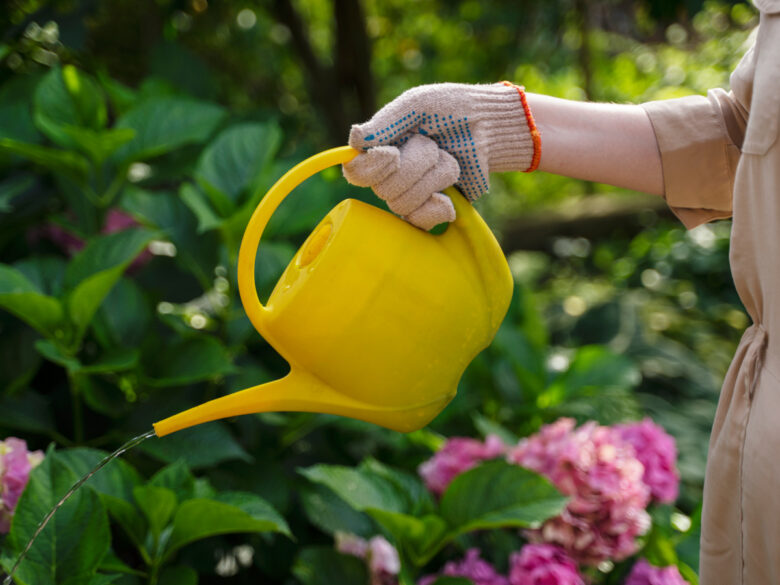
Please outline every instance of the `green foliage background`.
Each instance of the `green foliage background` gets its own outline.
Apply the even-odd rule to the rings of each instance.
[[[5,570],[50,505],[107,450],[150,428],[152,422],[211,398],[283,376],[288,366],[252,329],[237,298],[236,253],[249,214],[275,179],[306,156],[346,141],[348,128],[409,87],[438,81],[485,82],[510,78],[532,91],[573,99],[637,102],[699,93],[726,84],[756,22],[756,11],[745,3],[592,0],[507,2],[380,0],[225,2],[198,0],[13,0],[0,9],[0,364],[0,437],[19,436],[49,453],[21,500],[12,531],[0,544]],[[512,442],[561,416],[611,423],[650,415],[677,438],[684,487],[676,509],[659,510],[644,553],[658,562],[677,563],[693,582],[698,557],[696,527],[708,436],[721,379],[746,320],[728,273],[728,221],[687,232],[656,207],[640,213],[641,232],[619,225],[588,239],[577,234],[536,242],[529,251],[505,247],[516,282],[515,298],[496,340],[466,371],[456,399],[426,430],[403,435],[334,416],[288,413],[245,416],[148,441],[90,482],[90,487],[67,506],[18,574],[18,583],[341,583],[366,582],[364,566],[331,550],[335,531],[388,535],[402,553],[405,583],[434,570],[470,546],[482,546],[499,568],[519,542],[515,528],[551,515],[562,502],[542,480],[493,463],[455,483],[438,505],[424,491],[414,471],[448,436],[497,434]],[[346,186],[335,168],[305,183],[277,212],[260,248],[256,275],[262,299],[313,226],[345,194],[378,204],[370,192]],[[637,194],[540,173],[493,176],[493,191],[477,205],[499,235],[510,233],[513,219],[563,205],[576,210],[596,192],[615,202]],[[527,487],[509,492],[501,512],[467,507],[486,478]],[[128,229],[106,234],[119,209],[136,223]],[[691,529],[672,522],[675,513],[694,518]],[[357,482],[365,487],[363,500],[344,487]],[[601,582],[617,582],[625,568],[618,567]]]

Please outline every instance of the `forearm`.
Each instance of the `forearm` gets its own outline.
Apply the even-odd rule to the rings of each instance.
[[[542,153],[539,170],[585,180],[608,184],[663,196],[664,188],[661,160],[652,126],[647,115],[640,106],[581,102],[566,100],[537,94],[527,93],[527,99],[542,137]]]

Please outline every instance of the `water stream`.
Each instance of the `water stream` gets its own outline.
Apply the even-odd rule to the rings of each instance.
[[[147,439],[156,436],[153,429],[128,441],[102,460],[89,472],[77,481],[49,512],[40,523],[14,564],[9,574],[3,581],[2,585],[12,585],[13,580],[13,576],[18,567],[28,553],[36,539],[60,507],[85,483],[97,472],[111,461],[120,456],[128,450],[138,445]]]

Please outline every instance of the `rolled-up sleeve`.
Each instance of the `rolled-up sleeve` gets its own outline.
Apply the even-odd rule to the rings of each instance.
[[[652,124],[660,153],[664,178],[665,198],[670,208],[688,229],[713,220],[731,217],[734,179],[747,119],[747,111],[733,93],[714,88],[705,96],[696,96],[649,102],[642,105]]]

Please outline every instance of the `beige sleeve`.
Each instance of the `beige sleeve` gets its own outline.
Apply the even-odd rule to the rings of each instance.
[[[747,111],[732,92],[715,89],[708,92],[708,96],[691,96],[642,104],[652,123],[661,157],[664,178],[665,198],[670,208],[686,227],[690,229],[706,222],[731,216],[734,178],[747,119]]]

